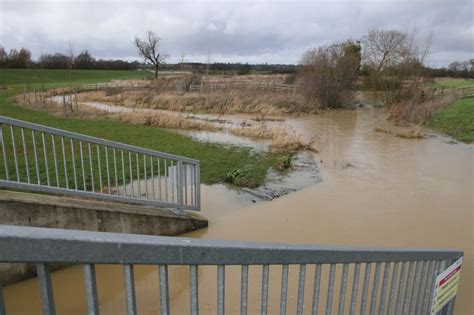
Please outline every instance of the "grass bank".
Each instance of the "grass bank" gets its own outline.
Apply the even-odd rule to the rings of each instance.
[[[441,79],[443,80],[438,80],[432,83],[425,84],[424,87],[434,88],[441,89],[462,88],[465,87],[474,87],[474,80],[464,79]]]
[[[458,140],[468,143],[474,143],[474,97],[468,97],[457,101],[442,110],[427,123],[427,126],[445,133]]]
[[[185,156],[201,160],[201,179],[203,183],[211,184],[224,181],[229,173],[236,169],[241,171],[243,175],[239,185],[252,187],[260,185],[264,182],[267,170],[278,161],[279,155],[262,153],[254,153],[251,148],[202,143],[176,133],[161,129],[147,126],[133,125],[113,120],[87,119],[67,119],[56,117],[45,112],[19,107],[11,102],[11,97],[20,92],[22,87],[27,83],[33,86],[39,86],[43,85],[48,88],[97,82],[115,79],[140,78],[150,74],[139,71],[98,71],[74,70],[72,74],[72,81],[69,81],[69,71],[65,70],[0,70],[0,83],[8,86],[7,90],[0,91],[0,115],[94,136],[138,146]]]

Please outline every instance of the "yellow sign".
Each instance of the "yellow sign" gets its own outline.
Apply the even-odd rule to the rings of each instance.
[[[463,258],[462,257],[458,260],[439,275],[437,276],[435,285],[432,305],[431,314],[436,314],[449,302],[455,297],[460,279],[460,275]]]

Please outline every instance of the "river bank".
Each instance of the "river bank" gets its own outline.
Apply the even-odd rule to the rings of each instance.
[[[384,119],[384,111],[377,109],[362,109],[357,111],[334,111],[319,115],[290,118],[289,123],[306,138],[317,138],[320,153],[311,153],[318,164],[323,181],[269,202],[253,202],[243,194],[227,189],[222,185],[204,185],[202,191],[203,213],[210,221],[209,228],[185,235],[210,239],[228,239],[299,243],[312,243],[356,246],[457,248],[465,251],[465,259],[456,306],[457,314],[469,314],[472,309],[473,275],[473,223],[472,204],[474,147],[460,143],[452,144],[442,136],[419,139],[405,139],[373,131]],[[73,267],[53,274],[53,284],[59,311],[71,314],[81,313],[86,307],[83,287],[71,284],[70,279],[78,279],[74,283],[81,283],[82,272],[80,267]],[[121,313],[125,306],[122,271],[119,267],[101,266],[97,269],[99,297],[102,314]],[[156,298],[158,288],[156,267],[138,266],[136,270],[136,287],[139,311],[144,313],[157,312],[160,307]],[[14,313],[26,312],[40,306],[35,280],[32,279],[6,288],[5,292],[8,305]],[[188,272],[180,267],[170,267],[170,284],[171,312],[178,313],[188,312]],[[200,298],[203,314],[212,314],[215,295],[215,268],[200,268]],[[230,314],[239,313],[239,270],[229,269],[226,273],[227,292],[226,311]],[[250,267],[249,313],[258,312],[261,270],[257,267]],[[294,308],[298,272],[290,267],[289,310]],[[278,307],[278,286],[273,286],[276,290],[270,293],[269,313],[275,313]],[[14,298],[19,291],[30,292],[28,303]],[[278,269],[269,275],[272,283],[279,283]],[[313,268],[308,268],[309,279],[314,275]],[[306,292],[311,292],[310,281]]]

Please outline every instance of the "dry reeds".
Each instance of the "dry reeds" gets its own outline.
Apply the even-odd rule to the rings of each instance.
[[[422,101],[418,99],[412,99],[393,104],[389,109],[388,114],[388,119],[400,123],[409,123],[422,124],[428,121],[441,110],[456,100],[455,95],[447,95],[445,96],[432,98],[428,100]]]

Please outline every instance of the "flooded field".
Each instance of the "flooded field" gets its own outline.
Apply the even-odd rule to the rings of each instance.
[[[473,276],[473,243],[474,239],[473,192],[474,146],[454,143],[443,137],[435,136],[425,139],[405,139],[374,131],[375,127],[385,123],[382,110],[368,108],[355,111],[329,111],[320,115],[308,115],[286,119],[285,123],[308,140],[315,140],[320,153],[310,153],[317,166],[318,180],[303,185],[291,193],[271,201],[257,203],[249,194],[227,189],[224,185],[204,186],[202,190],[202,214],[210,220],[209,228],[193,232],[185,236],[212,239],[245,240],[293,243],[310,243],[363,246],[457,248],[465,251],[465,259],[455,314],[472,314]],[[53,285],[59,314],[83,314],[86,310],[82,268],[76,266],[53,273]],[[102,314],[124,313],[125,308],[122,269],[116,266],[99,266],[97,270],[99,298]],[[36,280],[32,279],[5,288],[7,311],[11,314],[34,314],[40,312],[39,297]],[[156,314],[159,309],[157,268],[153,266],[138,266],[136,270],[136,288],[138,299],[139,314]],[[189,309],[188,271],[180,267],[170,267],[171,312],[175,314],[187,313]],[[201,314],[215,314],[215,267],[206,267],[199,270]],[[228,314],[239,314],[239,269],[230,267],[226,272],[226,310]],[[259,313],[261,266],[250,267],[249,314]],[[271,287],[269,313],[275,313],[279,300],[279,269],[273,268],[270,274]],[[289,302],[296,298],[297,269],[290,268]],[[307,281],[306,303],[309,303],[311,281]],[[288,310],[294,311],[294,303],[289,303]],[[313,270],[309,269],[307,279],[311,279]]]

